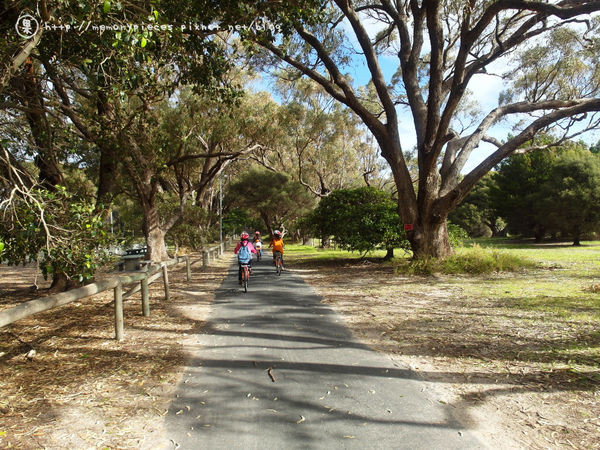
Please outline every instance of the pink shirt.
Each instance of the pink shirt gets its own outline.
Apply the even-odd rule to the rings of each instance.
[[[251,242],[247,241],[243,241],[247,243],[248,249],[249,249],[251,253],[257,253],[256,249],[254,247]],[[242,241],[239,241],[234,251],[234,254],[237,254],[242,244]]]

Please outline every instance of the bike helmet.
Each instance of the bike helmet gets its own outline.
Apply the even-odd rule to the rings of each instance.
[[[260,231],[255,231],[255,235],[260,235],[261,234]]]
[[[281,232],[279,230],[275,230],[273,234],[274,234],[275,237],[281,237]]]
[[[249,238],[249,234],[246,232],[242,232],[241,236],[241,240],[247,240]]]

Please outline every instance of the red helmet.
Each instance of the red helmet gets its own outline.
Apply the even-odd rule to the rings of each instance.
[[[242,232],[241,234],[241,238],[242,240],[247,239],[249,238],[249,234],[246,232]]]
[[[261,234],[260,231],[255,231],[256,236],[257,235],[260,235]]]
[[[281,236],[281,232],[279,230],[275,230],[273,234],[275,235],[273,236],[279,237]]]

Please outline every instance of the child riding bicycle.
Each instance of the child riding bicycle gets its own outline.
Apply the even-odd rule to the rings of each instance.
[[[250,241],[249,243],[249,234],[245,232],[242,232],[240,241],[236,246],[234,250],[234,254],[238,255],[239,275],[238,277],[240,285],[242,284],[242,266],[246,264],[251,272],[252,260],[252,253],[258,253]]]
[[[283,263],[284,243],[282,233],[278,230],[273,231],[273,236],[268,247],[273,249],[273,261],[276,266],[276,259],[279,254],[281,262],[283,268]]]
[[[252,243],[257,252],[257,257],[259,260],[262,255],[262,244],[261,235],[259,231],[255,231],[255,234],[253,238]]]

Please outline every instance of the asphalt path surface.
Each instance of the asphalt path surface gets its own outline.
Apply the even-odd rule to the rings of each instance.
[[[427,383],[386,355],[374,351],[354,339],[342,319],[320,300],[313,289],[291,271],[285,271],[278,277],[269,258],[265,258],[254,267],[247,294],[237,284],[237,262],[231,266],[229,274],[217,292],[213,310],[203,334],[198,335],[198,345],[195,356],[189,361],[168,414],[166,425],[170,448],[193,449],[467,449],[486,448],[452,416],[453,408],[436,400]]]

